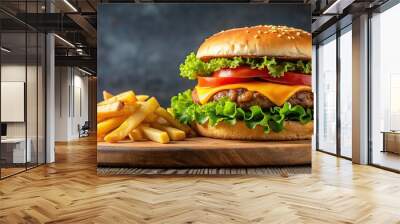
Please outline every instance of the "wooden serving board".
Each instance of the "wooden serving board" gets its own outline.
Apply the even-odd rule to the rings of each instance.
[[[97,161],[99,166],[119,167],[162,168],[213,167],[248,167],[261,166],[284,165],[300,165],[311,164],[311,140],[293,141],[277,141],[273,142],[259,141],[244,141],[226,140],[198,137],[196,138],[189,138],[183,141],[170,142],[169,144],[164,144],[156,143],[151,141],[111,143],[99,142],[97,146]]]

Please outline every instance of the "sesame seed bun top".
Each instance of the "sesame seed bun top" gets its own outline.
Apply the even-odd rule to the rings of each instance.
[[[266,56],[284,59],[294,59],[311,60],[312,52],[312,41],[311,34],[303,30],[284,26],[261,25],[251,27],[237,28],[219,32],[206,39],[201,45],[197,52],[197,57],[203,60],[207,60],[212,58],[241,56],[242,57],[259,57]]]

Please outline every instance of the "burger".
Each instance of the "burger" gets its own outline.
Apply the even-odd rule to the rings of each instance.
[[[217,33],[206,39],[201,45],[196,54],[191,52],[180,66],[180,76],[192,80],[197,80],[197,84],[193,89],[180,93],[172,98],[170,112],[182,123],[191,125],[200,135],[215,138],[245,140],[292,140],[311,139],[313,128],[313,95],[311,87],[311,58],[312,50],[310,33],[302,30],[285,26],[261,25],[257,26],[231,29]]]

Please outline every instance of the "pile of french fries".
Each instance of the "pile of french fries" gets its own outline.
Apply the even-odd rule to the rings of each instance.
[[[123,141],[139,141],[152,140],[152,141],[165,144],[172,140],[175,141],[184,140],[189,135],[193,135],[194,133],[189,126],[182,124],[178,121],[164,108],[160,106],[156,98],[145,95],[135,95],[134,91],[127,91],[114,96],[107,91],[103,91],[103,101],[97,104],[97,137],[98,141],[104,141],[112,143]]]

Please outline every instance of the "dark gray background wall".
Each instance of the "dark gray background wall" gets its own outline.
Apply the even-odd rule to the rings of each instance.
[[[172,96],[196,85],[196,81],[185,80],[179,76],[179,66],[190,52],[195,52],[204,39],[219,31],[237,27],[251,26],[262,24],[285,25],[303,29],[310,32],[311,26],[311,13],[310,6],[295,4],[182,4],[104,4],[99,7],[98,18],[98,99],[101,99],[101,91],[106,90],[116,93],[126,90],[133,89],[138,94],[146,94],[156,96],[164,106],[168,106]]]

